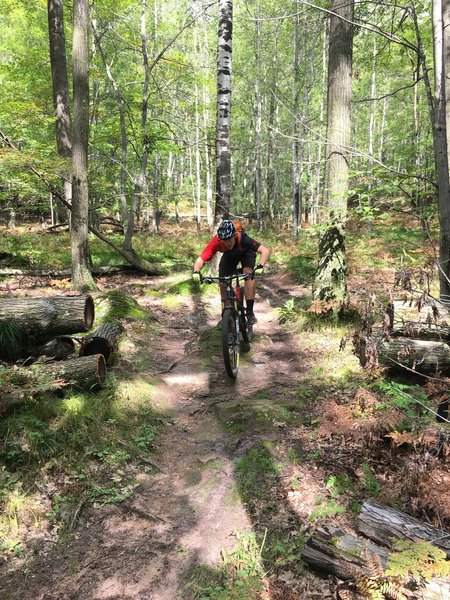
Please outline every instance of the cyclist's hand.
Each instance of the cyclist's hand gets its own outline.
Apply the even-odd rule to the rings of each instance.
[[[255,268],[253,272],[254,276],[259,276],[263,275],[264,271],[264,266],[260,264],[258,264]]]
[[[192,280],[195,282],[200,283],[201,281],[201,275],[200,271],[194,271],[192,275]]]

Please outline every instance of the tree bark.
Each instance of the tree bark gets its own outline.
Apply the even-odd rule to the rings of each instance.
[[[216,222],[229,216],[231,194],[231,161],[230,138],[231,116],[231,75],[232,53],[232,19],[233,5],[232,0],[219,0],[219,23],[217,69],[217,122],[216,145],[217,159],[216,170],[216,197],[215,218]]]
[[[438,547],[446,553],[449,560],[450,558],[450,532],[445,532],[422,521],[397,510],[380,504],[372,500],[364,502],[358,518],[358,530],[376,543],[391,547],[396,540],[426,541]]]
[[[443,300],[450,302],[450,186],[447,139],[445,80],[443,9],[443,0],[434,0],[432,1],[435,77],[435,94],[433,128],[433,135],[436,175],[438,194],[439,222],[440,226],[439,235],[439,265],[440,295]]]
[[[301,215],[302,211],[300,185],[301,187],[300,160],[300,137],[298,129],[299,111],[299,96],[300,92],[299,88],[300,66],[299,38],[300,36],[300,19],[298,13],[294,20],[294,45],[293,84],[294,89],[293,92],[292,117],[293,122],[292,139],[292,155],[293,177],[293,236],[295,240],[299,237],[301,228]]]
[[[95,312],[93,298],[89,296],[69,296],[42,298],[26,298],[0,299],[0,323],[15,324],[28,335],[37,339],[50,338],[54,336],[88,331],[92,327]]]
[[[422,374],[450,374],[450,346],[444,342],[432,341],[416,340],[409,338],[401,338],[399,337],[388,340],[382,339],[374,340],[373,337],[370,341],[376,345],[378,363],[395,371],[400,371],[406,368]],[[362,349],[360,356],[360,362],[364,366],[368,358],[365,349]]]
[[[392,322],[393,328],[406,326],[409,323],[440,327],[450,327],[450,313],[447,307],[440,302],[433,300],[430,304],[420,305],[418,299],[409,301],[395,300],[389,305],[392,312]]]
[[[366,560],[367,554],[378,556],[384,569],[386,567],[389,553],[386,549],[357,537],[346,533],[336,528],[323,528],[316,531],[314,535],[308,541],[302,553],[302,559],[316,569],[334,574],[341,579],[346,580],[354,577],[355,571],[368,574],[369,570]]]
[[[334,14],[330,19],[330,36],[328,58],[328,106],[327,139],[325,171],[324,192],[327,213],[324,218],[328,224],[319,245],[319,257],[318,268],[313,287],[313,299],[328,302],[343,302],[347,296],[345,254],[345,238],[349,168],[349,155],[351,136],[352,53],[354,0],[344,3],[339,0],[331,0],[331,10]]]
[[[56,116],[56,140],[58,153],[60,157],[71,158],[72,151],[70,107],[65,40],[63,12],[63,0],[48,0],[48,17],[50,52],[50,59],[52,76],[54,109]],[[70,204],[72,200],[72,188],[69,171],[62,174],[65,199]],[[59,221],[62,206],[58,201],[56,214]]]
[[[95,289],[95,284],[90,271],[91,262],[88,241],[88,216],[89,212],[88,173],[89,103],[89,55],[88,46],[89,4],[88,0],[74,0],[73,9],[73,82],[74,109],[73,136],[73,165],[71,227],[72,249],[72,282],[75,288],[82,290]]]

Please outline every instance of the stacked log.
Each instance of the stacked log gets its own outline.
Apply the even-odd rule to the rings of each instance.
[[[36,339],[49,339],[55,336],[88,331],[93,325],[95,311],[92,296],[68,296],[41,298],[28,298],[0,299],[0,322],[9,323],[16,326]]]
[[[26,358],[22,363],[22,367],[14,366],[14,376],[7,375],[0,389],[0,413],[29,399],[38,399],[42,392],[63,390],[70,387],[84,391],[93,391],[102,387],[106,379],[106,364],[112,362],[123,327],[118,324],[108,322],[86,336],[80,338],[78,334],[86,332],[92,327],[95,312],[93,298],[88,295],[36,298],[0,299],[0,357],[10,362],[17,358],[16,354]],[[41,360],[42,355],[50,358]]]
[[[115,353],[117,349],[119,338],[123,331],[123,327],[117,323],[111,322],[102,324],[99,328],[80,339],[80,343],[79,356],[88,356],[97,354],[101,354],[104,356],[107,366],[113,361]]]

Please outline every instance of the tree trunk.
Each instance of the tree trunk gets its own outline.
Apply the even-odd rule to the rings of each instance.
[[[435,76],[435,95],[433,129],[433,136],[438,197],[440,233],[439,240],[439,265],[440,295],[443,300],[450,301],[450,188],[447,139],[445,82],[444,39],[443,14],[442,9],[444,4],[442,0],[432,0],[433,25]]]
[[[444,38],[442,4],[441,0],[433,0],[432,4],[433,12],[434,72],[435,77],[434,96],[431,87],[426,60],[417,16],[414,10],[410,13],[414,23],[417,41],[419,59],[422,70],[422,75],[425,85],[431,124],[432,128],[439,217],[439,259],[438,264],[441,298],[446,301],[450,301],[450,204],[448,200],[450,196],[450,186],[447,141],[444,54]]]
[[[300,178],[299,166],[300,144],[298,126],[299,114],[299,65],[300,61],[299,50],[300,22],[298,13],[294,21],[294,49],[293,82],[293,99],[292,118],[293,122],[292,141],[292,155],[293,177],[293,205],[294,209],[293,216],[293,234],[294,240],[298,238],[300,233],[301,225]]]
[[[219,23],[217,69],[217,122],[216,145],[217,159],[216,170],[216,197],[215,218],[216,222],[229,216],[231,193],[231,161],[230,138],[231,114],[231,75],[232,53],[232,17],[233,5],[232,0],[219,0]]]
[[[126,118],[125,111],[126,107],[121,94],[106,58],[101,41],[101,37],[98,33],[96,20],[92,20],[92,27],[94,35],[95,43],[101,57],[108,78],[111,84],[117,104],[119,115],[121,138],[120,182],[120,214],[123,227],[126,228],[128,220],[127,197],[127,175],[128,145],[128,139],[126,127]]]
[[[349,153],[351,137],[352,48],[353,32],[353,18],[354,0],[344,4],[339,0],[331,0],[331,11],[336,14],[330,18],[330,37],[328,57],[328,117],[324,191],[327,211],[326,220],[328,224],[319,245],[319,262],[313,288],[313,299],[322,301],[343,303],[347,295],[345,257],[345,236],[349,171]]]
[[[213,229],[214,222],[213,189],[212,182],[213,178],[211,168],[212,159],[211,154],[211,145],[209,141],[209,137],[211,117],[209,108],[210,104],[210,95],[208,82],[202,77],[203,116],[203,133],[204,155],[204,161],[206,196],[206,216],[208,228]],[[205,14],[202,19],[203,42],[201,51],[204,69],[209,71],[210,67],[210,57],[208,47],[208,22]],[[204,1],[202,3],[202,10],[205,11]]]
[[[372,500],[364,502],[358,518],[358,530],[366,536],[378,544],[382,544],[391,548],[396,540],[426,541],[438,547],[446,553],[450,560],[450,533],[441,530],[395,509],[380,504]]]
[[[89,5],[88,0],[74,0],[73,9],[73,84],[74,106],[73,139],[73,165],[71,226],[72,248],[72,283],[79,290],[95,289],[95,284],[90,271],[91,264],[88,241],[88,224],[89,204],[87,171],[88,167],[89,109],[89,50],[88,45]]]
[[[0,323],[6,323],[14,325],[31,337],[38,339],[50,338],[54,336],[88,331],[92,326],[95,312],[93,298],[89,296],[69,296],[42,298],[26,298],[0,299]]]
[[[261,40],[262,36],[261,25],[261,20],[257,17],[255,25],[256,29],[255,34],[255,147],[254,170],[254,192],[257,226],[257,231],[260,231],[262,227],[262,208],[261,204],[262,188],[261,165],[261,139],[262,117],[261,69]],[[260,8],[257,4],[257,12],[259,13]]]
[[[72,154],[71,125],[67,64],[65,46],[65,38],[62,0],[48,0],[48,18],[50,53],[50,60],[52,76],[54,109],[56,117],[56,140],[58,153],[60,157],[70,158]],[[70,173],[66,172],[62,174],[65,199],[70,205],[72,198],[72,186],[70,180]],[[61,210],[62,206],[58,201],[58,220],[61,220]]]
[[[87,356],[101,354],[104,356],[106,364],[108,365],[113,361],[120,337],[123,331],[123,327],[115,323],[109,322],[110,323],[105,323],[87,336],[81,339],[81,343],[79,351],[79,356]]]

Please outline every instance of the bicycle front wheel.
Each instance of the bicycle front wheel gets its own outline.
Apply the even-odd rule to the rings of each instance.
[[[230,378],[235,379],[237,376],[239,365],[239,335],[236,326],[236,321],[233,309],[225,309],[222,319],[222,346],[225,368],[227,373]]]

